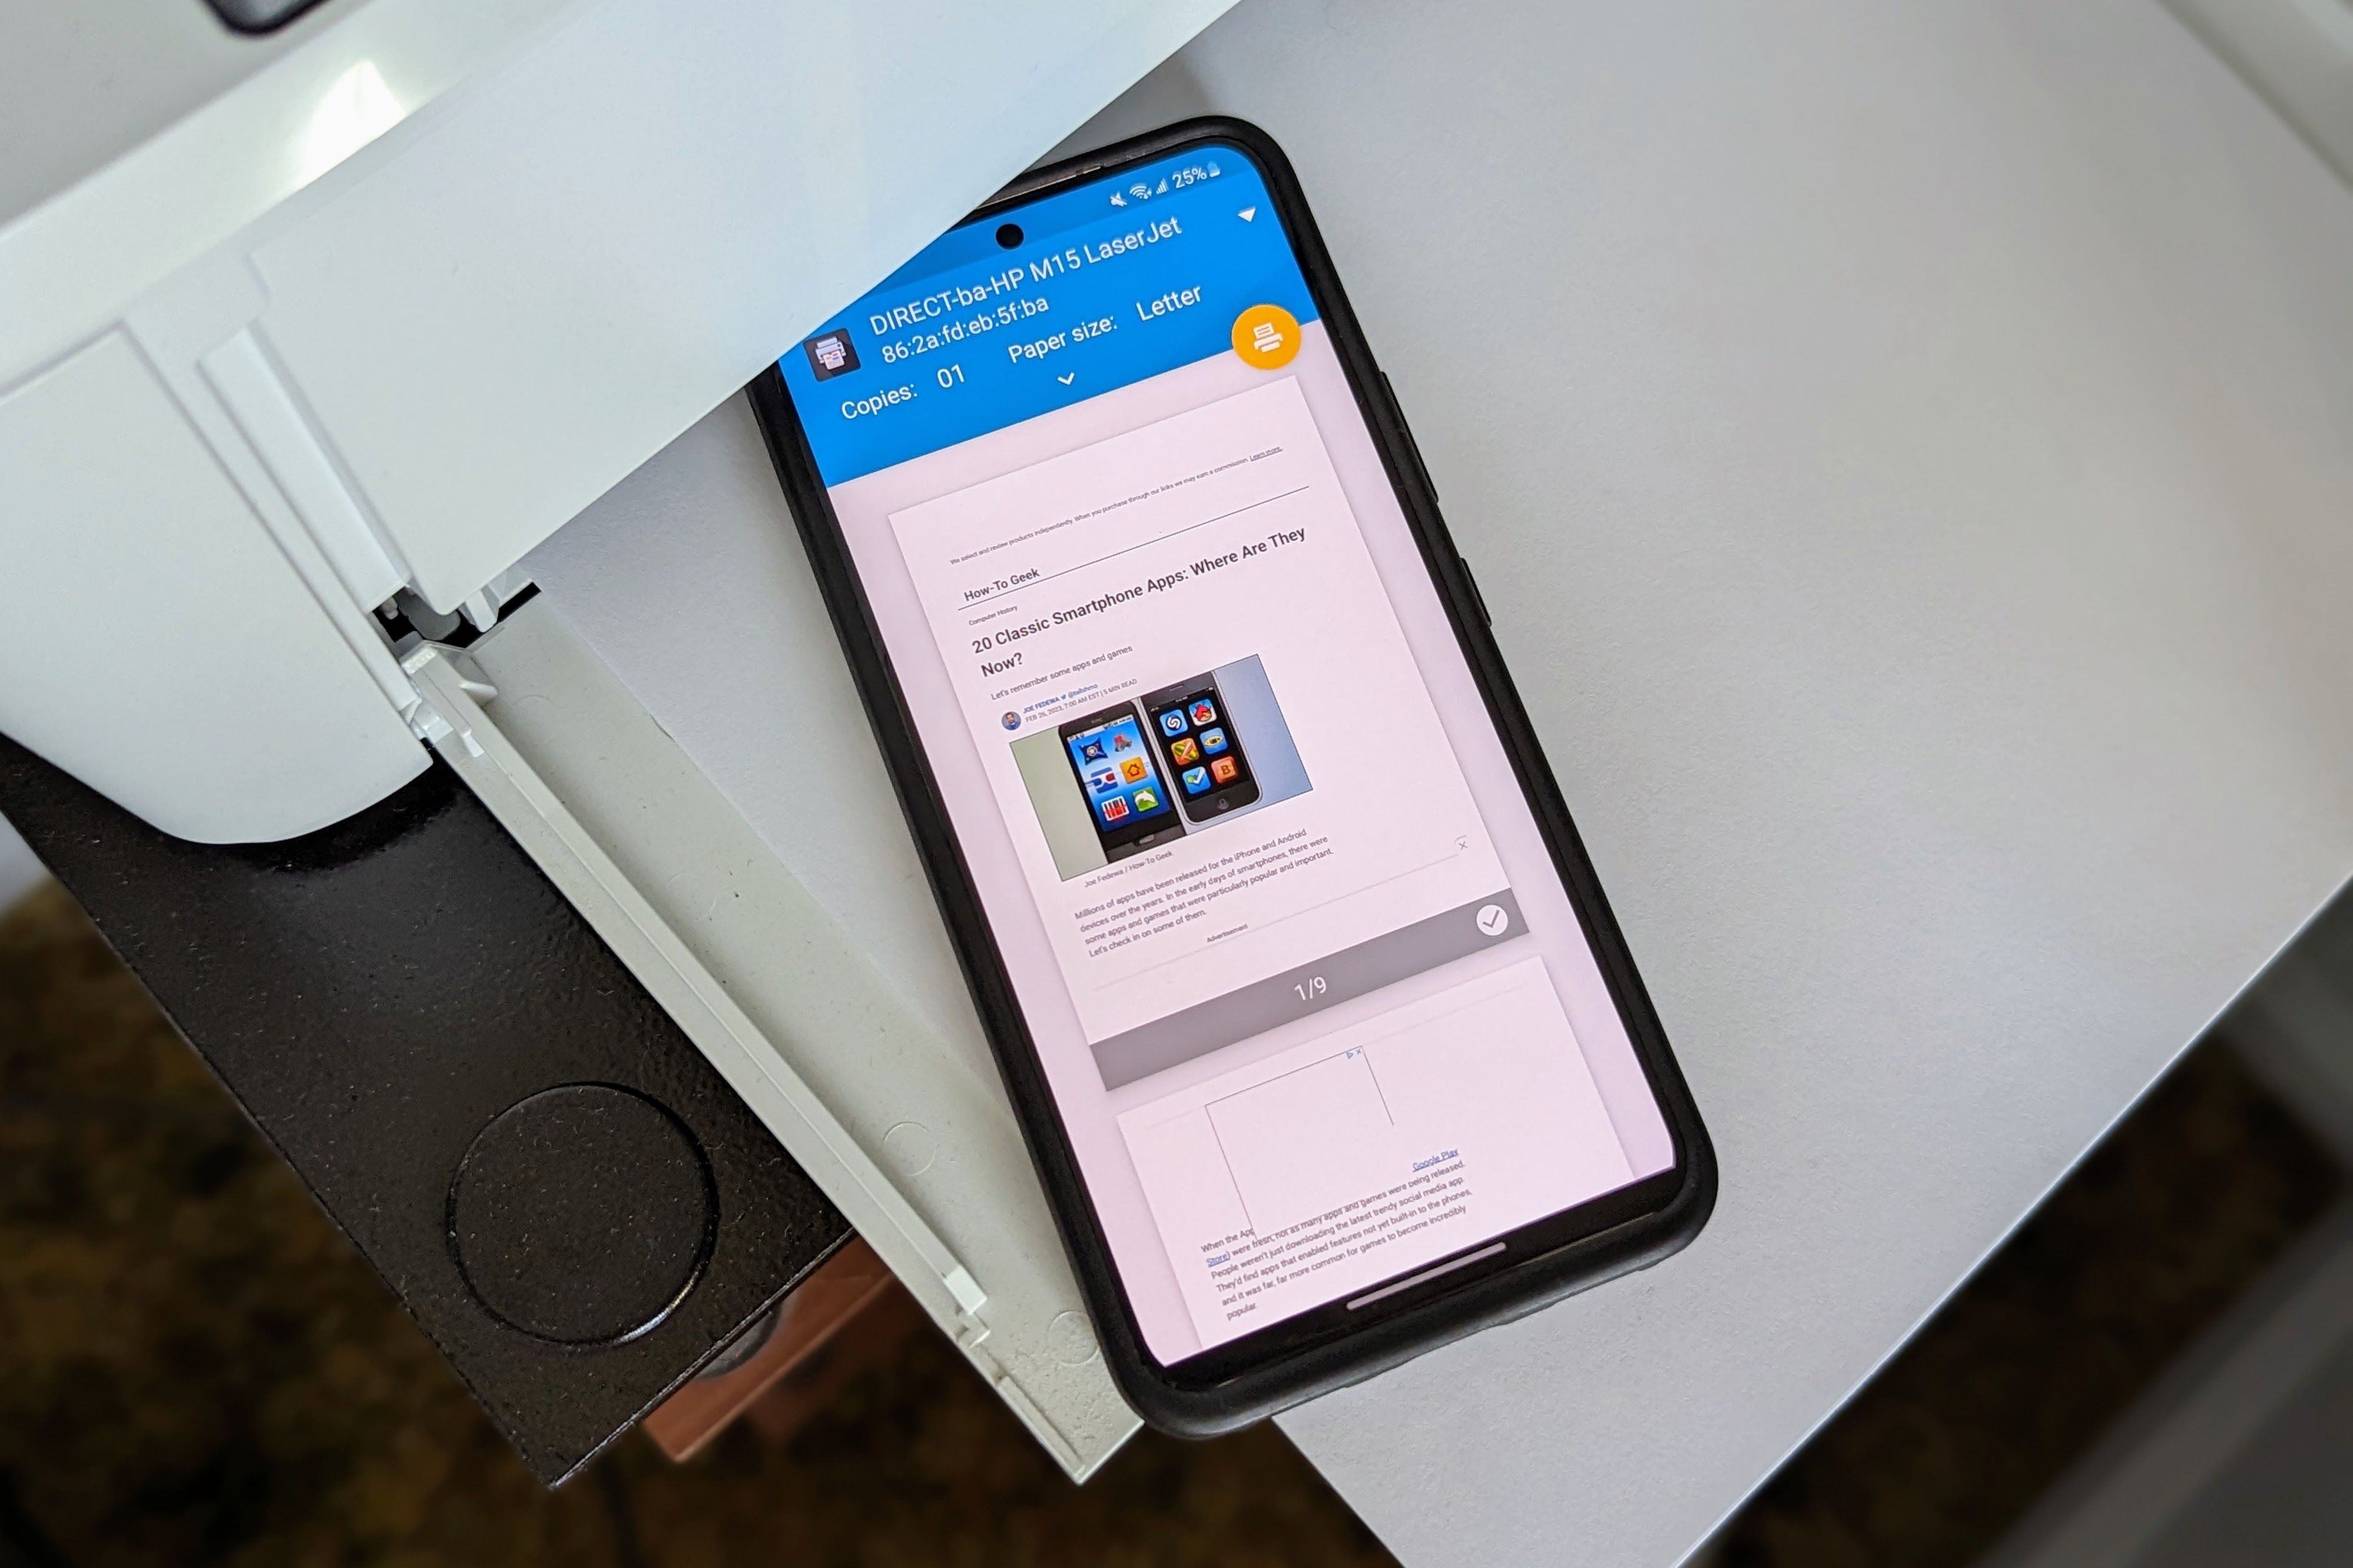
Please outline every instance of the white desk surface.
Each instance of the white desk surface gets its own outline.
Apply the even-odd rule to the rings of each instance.
[[[1414,5],[1409,0],[1247,0],[1095,125],[1091,139],[1213,109],[1263,122],[1293,153],[1377,353],[1394,379],[1510,660],[1718,1144],[1723,1195],[1712,1225],[1677,1258],[1284,1416],[1290,1434],[1407,1563],[1668,1565],[1684,1555],[1877,1366],[2353,869],[2353,196],[2151,0],[1924,0],[1899,7],[1783,0]],[[962,1007],[931,910],[748,417],[731,404],[626,481],[533,558],[539,579],[791,865],[934,1013]]]
[[[1681,1258],[1283,1417],[1286,1430],[1407,1563],[1666,1565],[1687,1552],[1899,1344],[2353,868],[2353,195],[2154,0],[1452,4],[1247,0],[1091,128],[1089,140],[1207,110],[1258,120],[1288,148],[1487,598],[1502,642],[1718,1145],[1723,1194],[1712,1225]]]

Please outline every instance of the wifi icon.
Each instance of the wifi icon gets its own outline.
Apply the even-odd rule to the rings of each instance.
[[[1152,189],[1147,184],[1138,183],[1130,187],[1130,195],[1139,200],[1148,198],[1153,193]]]

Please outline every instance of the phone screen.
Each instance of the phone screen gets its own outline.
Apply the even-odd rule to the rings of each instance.
[[[1176,782],[1176,795],[1188,819],[1204,823],[1236,808],[1255,803],[1259,796],[1237,729],[1212,677],[1205,675],[1141,699],[1149,729]]]
[[[1067,722],[1059,731],[1092,816],[1093,826],[1108,859],[1134,853],[1180,833],[1174,793],[1155,768],[1143,727],[1131,706],[1123,707]]]
[[[1239,147],[1203,144],[1070,186],[953,229],[782,360],[780,367],[1145,1346],[1169,1367],[1315,1314],[1337,1323],[1431,1276],[1506,1252],[1554,1216],[1673,1166],[1673,1141],[1258,167]]]

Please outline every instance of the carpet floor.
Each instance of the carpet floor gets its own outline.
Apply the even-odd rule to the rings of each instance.
[[[0,917],[0,1565],[523,1564],[669,1568],[754,1562],[867,1568],[1035,1565],[1358,1565],[1392,1559],[1272,1426],[1203,1445],[1141,1436],[1084,1489],[1067,1483],[944,1342],[920,1332],[788,1441],[773,1443],[741,1424],[695,1461],[676,1467],[635,1434],[555,1494],[532,1481],[433,1350],[60,890],[47,886]],[[1887,1368],[1727,1526],[1715,1549],[1728,1568],[1960,1568],[1978,1554],[2334,1197],[2337,1173],[2316,1144],[2222,1048],[2195,1051]]]

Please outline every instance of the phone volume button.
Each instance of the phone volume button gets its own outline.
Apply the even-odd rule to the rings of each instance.
[[[1377,372],[1390,416],[1397,428],[1404,437],[1415,474],[1421,487],[1434,502],[1438,500],[1438,493],[1418,445],[1418,441],[1406,419],[1390,379],[1385,372]]]
[[[1465,583],[1469,587],[1472,599],[1482,624],[1492,629],[1493,625],[1492,616],[1476,579],[1468,561],[1458,553],[1457,560]]]

